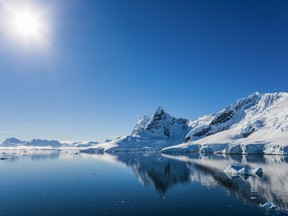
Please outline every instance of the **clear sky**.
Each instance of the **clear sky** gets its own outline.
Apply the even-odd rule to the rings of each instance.
[[[256,91],[265,92],[288,91],[288,0],[220,0],[183,0],[179,1],[165,0],[62,0],[32,1],[0,0],[0,34],[0,141],[12,136],[25,140],[36,138],[67,140],[102,140],[106,138],[114,138],[128,134],[142,115],[146,114],[151,115],[160,104],[167,112],[177,117],[183,117],[191,119],[217,111],[237,99],[248,95]],[[24,4],[35,9],[31,12],[41,14],[41,18],[45,21],[47,29],[39,31],[45,40],[30,39],[25,41],[22,37],[12,37],[9,33],[11,26],[5,24],[10,20],[7,4],[16,7],[19,2],[23,2],[18,11],[24,10]]]

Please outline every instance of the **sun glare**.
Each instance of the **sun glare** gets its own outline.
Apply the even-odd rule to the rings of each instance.
[[[39,21],[36,16],[32,16],[34,15],[28,12],[24,12],[26,13],[21,13],[17,15],[16,16],[14,21],[15,29],[17,33],[22,35],[26,37],[34,37],[40,34],[41,25]]]

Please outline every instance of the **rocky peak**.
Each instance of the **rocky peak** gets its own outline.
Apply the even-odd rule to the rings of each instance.
[[[151,128],[151,123],[155,122],[155,121],[157,122],[173,118],[175,118],[171,116],[165,112],[165,110],[160,107],[157,107],[159,108],[155,111],[147,125],[148,129],[147,127],[148,130],[150,126]]]
[[[160,105],[154,113],[154,115],[162,115],[166,113],[164,109],[163,109]]]
[[[162,138],[181,137],[185,137],[189,130],[190,129],[188,125],[188,120],[179,118],[179,119],[172,116],[167,113],[162,107],[158,107],[156,111],[155,111],[150,119],[148,116],[143,116],[140,120],[136,125],[131,135],[133,136],[156,137]]]

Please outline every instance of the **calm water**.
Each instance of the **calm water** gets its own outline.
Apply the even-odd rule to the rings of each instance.
[[[253,215],[287,215],[288,209],[288,158],[279,156],[246,157],[238,156],[206,156],[193,155],[187,156],[164,156],[160,154],[136,154],[96,155],[80,153],[75,155],[75,151],[44,150],[40,151],[14,151],[1,150],[5,156],[12,156],[13,160],[0,160],[0,215],[118,215],[182,215]],[[221,171],[231,164],[247,164],[253,167],[262,166],[264,173],[263,177],[255,176],[246,177],[240,176],[228,176]],[[259,204],[270,200],[277,205],[277,209],[269,210],[261,208]]]

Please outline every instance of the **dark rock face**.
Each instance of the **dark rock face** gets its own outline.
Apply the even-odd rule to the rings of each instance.
[[[256,131],[256,128],[254,127],[252,128],[248,131],[244,133],[242,133],[243,137],[246,138],[250,136],[250,135]]]
[[[201,137],[208,134],[208,133],[211,129],[211,127],[207,127],[209,128],[205,128],[198,132],[193,135],[193,136],[197,137]]]
[[[164,135],[168,137],[170,136],[170,133],[169,128],[164,128]]]
[[[190,141],[191,139],[192,138],[188,136],[188,138],[187,136],[184,140],[184,143],[186,143]]]
[[[153,116],[151,121],[150,121],[146,127],[146,130],[153,131],[155,129],[160,129],[162,126],[163,121],[166,121],[167,119],[166,113],[165,113],[163,109],[159,110],[157,110]],[[165,131],[165,128],[164,129]]]
[[[214,119],[213,120],[210,124],[210,126],[217,125],[215,124],[220,124],[226,122],[232,118],[233,118],[234,114],[235,114],[233,110],[231,110],[223,113],[219,116]]]

